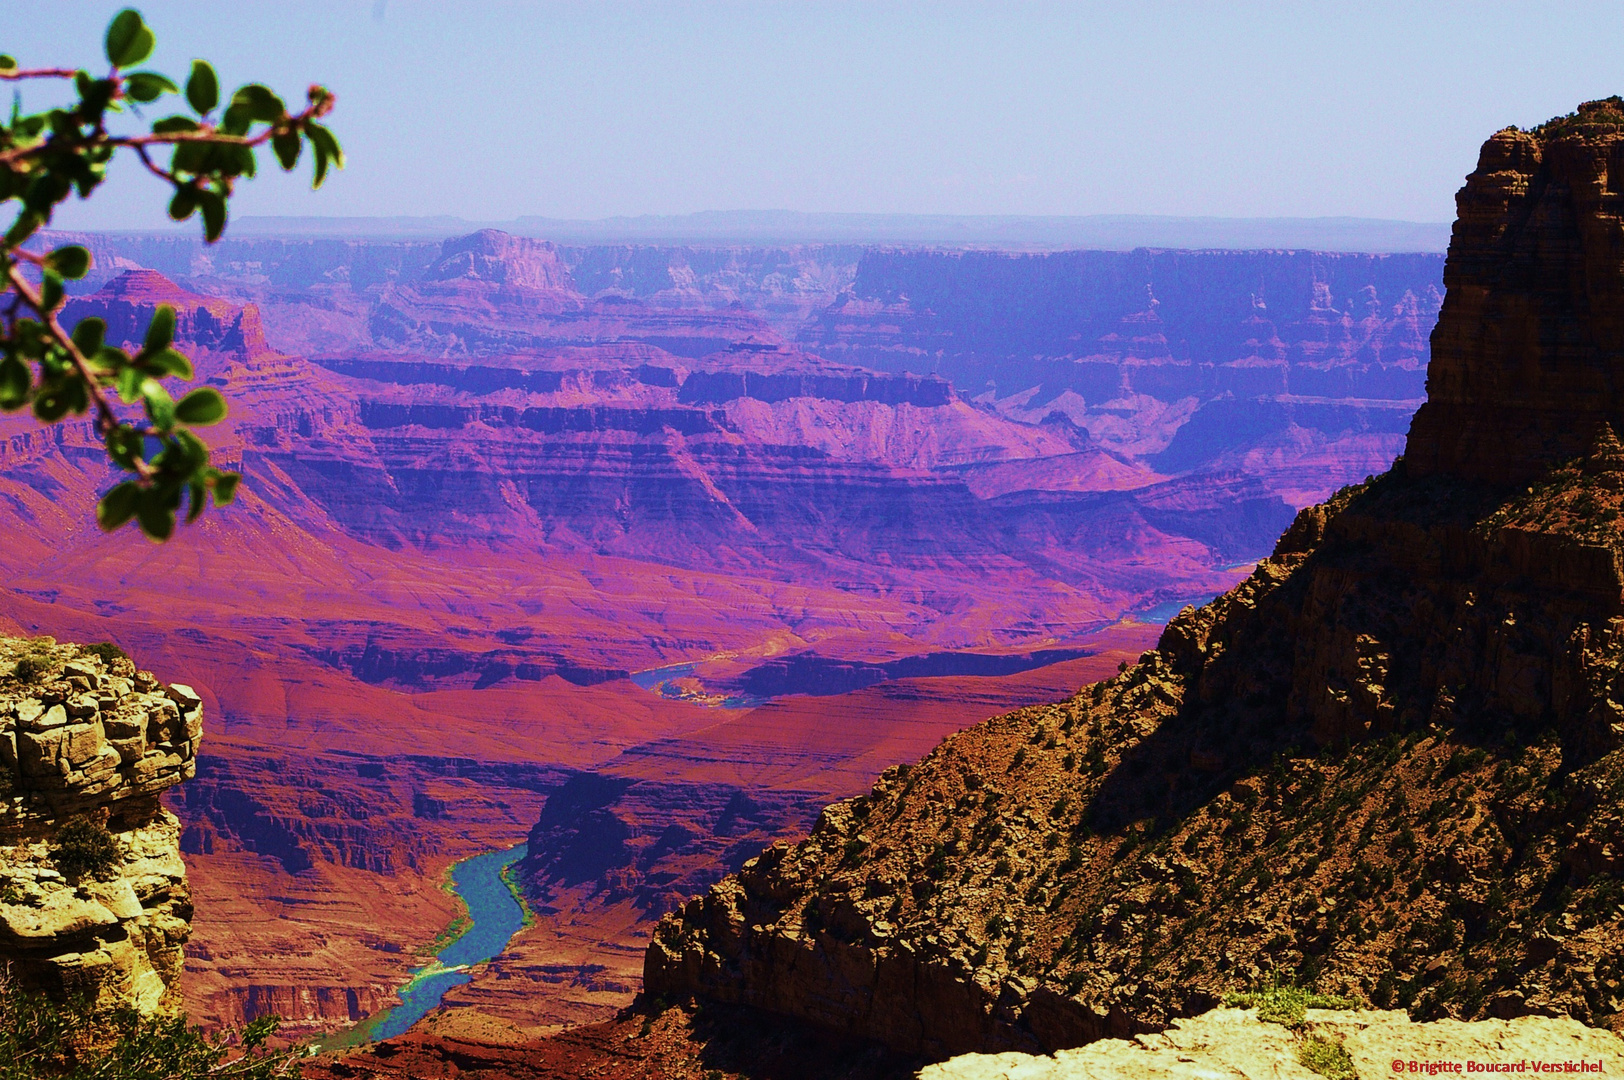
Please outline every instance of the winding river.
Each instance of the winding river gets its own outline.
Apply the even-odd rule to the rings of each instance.
[[[324,1050],[391,1038],[404,1032],[439,1004],[448,989],[472,981],[468,969],[499,955],[524,923],[525,913],[502,877],[504,871],[527,854],[526,843],[508,849],[489,852],[454,864],[450,873],[454,890],[469,912],[471,923],[427,965],[412,972],[409,981],[397,991],[402,1004],[368,1017],[350,1029],[320,1042]]]

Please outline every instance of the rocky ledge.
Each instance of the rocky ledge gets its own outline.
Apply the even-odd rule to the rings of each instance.
[[[111,645],[85,647],[43,639],[0,639],[0,957],[22,981],[57,994],[82,994],[103,1005],[131,1005],[144,1011],[178,1008],[183,944],[189,935],[192,906],[179,847],[179,821],[160,804],[160,792],[193,774],[202,731],[201,699],[181,683],[165,687]]]
[[[1128,1040],[1108,1039],[1046,1057],[1018,1053],[968,1054],[922,1069],[918,1080],[1281,1080],[1321,1080],[1328,1076],[1354,1080],[1416,1075],[1616,1075],[1624,1071],[1624,1040],[1608,1031],[1589,1028],[1571,1019],[1529,1017],[1512,1020],[1412,1022],[1403,1011],[1309,1009],[1302,1023],[1292,1026],[1262,1021],[1254,1009],[1219,1008],[1192,1019],[1176,1021],[1169,1030]]]

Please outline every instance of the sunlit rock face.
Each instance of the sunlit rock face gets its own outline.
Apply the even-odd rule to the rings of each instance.
[[[1406,455],[1418,473],[1524,483],[1555,463],[1587,452],[1600,424],[1624,416],[1624,123],[1617,99],[1587,103],[1575,115],[1529,131],[1506,128],[1484,143],[1477,166],[1457,196],[1458,212],[1445,273],[1448,295],[1434,337],[1428,400],[1418,415]]]
[[[53,641],[0,638],[0,955],[17,978],[56,995],[83,995],[99,1006],[132,1006],[146,1012],[178,1008],[183,946],[189,936],[192,904],[179,847],[180,823],[159,803],[160,792],[193,775],[202,732],[202,702],[188,685],[161,686],[153,676],[114,653],[99,655]],[[104,846],[97,865],[87,865],[82,834],[98,833]]]

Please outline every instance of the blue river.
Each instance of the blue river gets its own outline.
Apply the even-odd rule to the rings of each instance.
[[[525,913],[501,877],[504,871],[527,854],[526,843],[509,849],[494,851],[455,863],[451,872],[453,888],[470,913],[471,925],[441,951],[431,963],[412,972],[409,981],[397,991],[402,1004],[364,1019],[354,1027],[319,1043],[323,1050],[387,1039],[403,1033],[437,1006],[448,989],[472,981],[467,969],[500,955],[524,921]]]

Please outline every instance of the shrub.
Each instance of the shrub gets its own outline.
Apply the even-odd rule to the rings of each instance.
[[[1358,1003],[1351,999],[1321,993],[1287,983],[1276,982],[1259,990],[1226,994],[1222,1003],[1228,1008],[1256,1008],[1260,1020],[1295,1027],[1303,1023],[1307,1008],[1332,1009],[1349,1009],[1357,1007]]]
[[[81,814],[70,819],[59,831],[56,844],[52,849],[52,857],[59,869],[68,877],[93,876],[99,877],[111,872],[118,862],[122,853],[118,842],[101,822]]]
[[[117,645],[111,642],[102,642],[86,646],[82,646],[80,650],[81,655],[92,655],[100,658],[105,666],[111,670],[116,661],[126,661],[131,658]]]
[[[130,1009],[98,1013],[82,999],[59,1002],[21,988],[0,968],[0,1080],[203,1080],[207,1078],[249,1080],[298,1077],[299,1048],[271,1051],[264,1046],[279,1024],[276,1017],[262,1017],[241,1030],[239,1047],[228,1048],[224,1037],[206,1037],[199,1029],[188,1027],[184,1017],[146,1016]]]
[[[31,685],[40,681],[49,671],[52,665],[48,657],[30,654],[23,657],[15,663],[12,674],[15,679],[24,684]]]
[[[1297,1060],[1308,1069],[1332,1080],[1357,1080],[1357,1074],[1351,1058],[1344,1046],[1340,1042],[1313,1035],[1298,1046]]]

